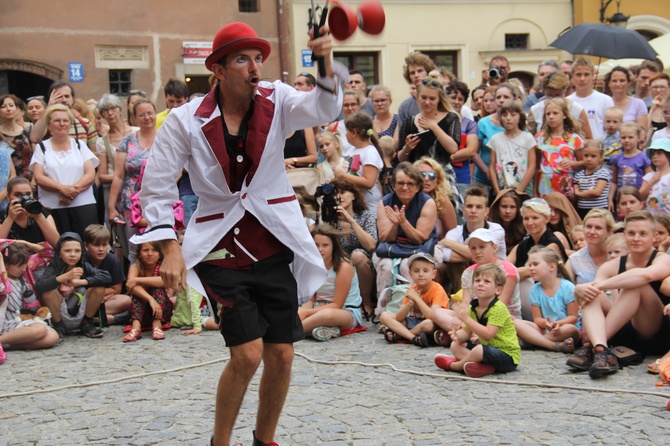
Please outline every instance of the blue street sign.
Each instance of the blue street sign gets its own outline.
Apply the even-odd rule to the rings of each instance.
[[[305,67],[314,67],[314,61],[312,61],[312,51],[308,49],[303,49],[302,52],[302,66]]]
[[[69,65],[69,76],[70,82],[84,82],[84,68],[82,63],[76,62],[71,62],[67,65]]]

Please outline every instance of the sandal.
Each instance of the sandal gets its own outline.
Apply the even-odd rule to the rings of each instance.
[[[437,329],[433,334],[434,343],[440,346],[449,346],[451,343],[451,339],[445,331],[443,330]]]
[[[654,362],[647,365],[647,372],[653,374],[659,374],[659,372],[658,368],[660,364],[661,360],[660,358]]]
[[[570,337],[561,342],[555,342],[555,349],[557,352],[570,353],[574,352],[575,348],[574,338]]]
[[[387,342],[392,344],[397,342],[397,334],[390,329],[391,328],[386,328],[385,332],[384,333],[384,337]]]
[[[414,344],[422,348],[425,348],[429,346],[429,342],[428,337],[426,333],[422,333],[419,335],[414,336],[413,341]]]
[[[152,335],[152,339],[155,340],[161,340],[165,339],[165,335],[163,331],[160,327],[155,327],[153,330]]]
[[[131,329],[123,338],[123,342],[125,343],[130,342],[134,342],[138,340],[142,337],[142,333],[141,330],[139,330]]]

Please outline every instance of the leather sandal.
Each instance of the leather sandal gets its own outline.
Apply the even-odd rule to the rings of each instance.
[[[139,330],[131,329],[123,338],[123,342],[125,343],[130,342],[134,342],[141,338],[142,334],[141,330]]]
[[[153,330],[152,335],[152,339],[155,340],[161,340],[165,339],[165,335],[163,331],[160,327],[155,327]]]

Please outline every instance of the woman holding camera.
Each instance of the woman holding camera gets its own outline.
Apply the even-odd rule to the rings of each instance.
[[[70,137],[69,132],[75,118],[71,111],[64,105],[58,104],[49,107],[45,113],[45,119],[51,138],[38,144],[33,154],[30,166],[37,184],[41,203],[50,210],[60,233],[72,231],[83,237],[84,231],[88,225],[97,223],[96,203],[92,186],[96,176],[95,169],[100,161],[89,149],[86,144]]]
[[[10,203],[6,211],[2,213],[2,222],[0,226],[0,239],[24,240],[28,242],[36,244],[44,242],[48,242],[52,247],[56,246],[60,236],[53,218],[45,208],[38,212],[28,204],[28,210],[23,207],[33,199],[31,184],[26,178],[19,176],[11,179],[7,184],[7,196]]]
[[[372,294],[374,277],[371,259],[377,244],[377,230],[375,214],[368,210],[362,192],[354,184],[344,178],[334,180],[332,183],[337,189],[338,204],[335,208],[339,217],[337,228],[347,235],[339,236],[342,246],[349,256],[358,276],[358,282],[366,316],[373,315],[374,307]]]

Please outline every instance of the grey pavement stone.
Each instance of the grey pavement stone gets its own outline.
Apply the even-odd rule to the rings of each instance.
[[[513,373],[490,377],[491,382],[462,380],[462,375],[441,371],[433,365],[433,355],[450,350],[439,348],[420,349],[409,345],[388,345],[373,329],[320,344],[309,340],[297,343],[292,385],[275,439],[280,445],[427,445],[451,443],[466,444],[540,444],[555,445],[595,443],[642,444],[665,444],[670,413],[665,408],[670,392],[667,388],[654,388],[655,378],[645,372],[645,363],[594,382],[585,374],[571,373],[565,365],[566,355],[539,351],[522,351],[522,366]],[[206,445],[212,429],[215,388],[228,356],[219,333],[208,332],[195,336],[181,336],[177,330],[169,330],[165,341],[155,342],[146,337],[133,344],[122,344],[120,327],[106,328],[104,338],[95,340],[69,335],[63,345],[50,350],[33,352],[8,351],[8,360],[0,368],[0,444],[15,445]],[[232,438],[249,445],[255,421],[259,372],[250,383]],[[6,394],[117,379],[167,369],[165,373],[31,395],[2,397]],[[641,394],[594,392],[587,388],[665,393],[667,398]],[[357,361],[381,365],[370,368],[359,364],[326,364],[309,362],[308,357],[321,361]],[[543,385],[571,385],[583,390],[548,388]],[[401,370],[427,373],[433,376],[393,371],[388,363]],[[175,371],[169,369],[193,365],[198,367]]]

